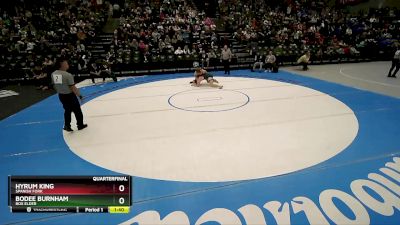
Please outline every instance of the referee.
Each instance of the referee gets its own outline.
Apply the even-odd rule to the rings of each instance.
[[[88,125],[83,123],[83,116],[78,98],[78,97],[82,100],[83,97],[80,93],[79,89],[76,88],[72,74],[68,73],[69,65],[67,60],[61,58],[56,61],[55,68],[57,69],[51,75],[52,84],[54,85],[54,88],[58,94],[64,109],[64,130],[69,132],[73,131],[70,124],[71,122],[71,113],[73,112],[75,116],[77,123],[77,127],[79,131],[87,127]]]
[[[225,73],[223,74],[227,74],[230,75],[230,65],[231,59],[233,55],[230,49],[227,45],[224,45],[223,49],[221,51],[221,61],[223,64]]]

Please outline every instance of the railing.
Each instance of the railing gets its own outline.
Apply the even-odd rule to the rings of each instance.
[[[112,67],[112,71],[118,76],[126,76],[150,74],[171,73],[188,72],[193,71],[193,62],[198,61],[206,69],[211,71],[216,70],[222,70],[223,66],[219,59],[215,58],[210,59],[209,63],[200,59],[191,57],[177,57],[174,55],[167,55],[169,56],[150,58],[146,63],[139,59],[135,59],[124,62],[115,63]],[[310,64],[325,64],[346,63],[367,62],[372,61],[391,60],[391,53],[387,52],[380,52],[377,54],[355,54],[351,55],[339,54],[323,54],[319,56],[312,55]],[[22,67],[16,64],[8,65],[0,63],[0,81],[4,82],[11,81],[29,81],[31,78],[30,68],[26,67]],[[231,69],[248,69],[252,68],[254,61],[252,57],[245,57],[241,58],[233,58],[231,62]],[[277,55],[277,61],[279,66],[290,66],[297,65],[297,59],[299,55],[293,55],[287,54],[285,55]],[[71,63],[70,72],[81,79],[89,77],[89,71],[77,71],[77,66]]]

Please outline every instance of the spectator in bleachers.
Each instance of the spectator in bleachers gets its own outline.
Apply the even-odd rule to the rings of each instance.
[[[387,9],[371,10],[367,15],[351,15],[347,12],[339,8],[328,8],[325,0],[315,1],[285,1],[270,3],[266,6],[264,1],[255,1],[251,4],[247,1],[225,0],[220,5],[220,12],[226,24],[232,24],[234,34],[233,37],[243,44],[257,43],[261,45],[276,47],[280,45],[287,46],[294,42],[297,46],[297,50],[301,50],[300,45],[309,46],[317,45],[324,49],[332,47],[341,52],[345,51],[350,48],[350,55],[353,51],[357,56],[358,52],[373,56],[378,54],[379,49],[378,45],[383,44],[385,39],[387,40],[391,38],[398,39],[400,34],[398,28],[400,24],[396,22],[400,17],[399,10]],[[363,44],[364,40],[371,40],[367,45]],[[342,45],[336,46],[341,41]],[[392,17],[388,17],[389,13]]]
[[[196,12],[187,4],[180,0],[178,1],[162,1],[158,9],[155,5],[144,2],[140,3],[132,2],[125,11],[121,18],[120,28],[115,32],[114,39],[114,47],[119,49],[127,34],[131,38],[136,38],[149,46],[149,52],[157,52],[163,56],[163,55],[170,59],[171,54],[174,55],[175,51],[179,52],[182,51],[186,55],[192,55],[196,58],[199,58],[200,47],[208,49],[211,42],[210,40],[211,36],[210,33],[213,28],[213,21],[204,17],[204,14]],[[196,46],[191,49],[181,49],[186,45],[191,45]],[[141,52],[140,58],[144,59],[144,53]],[[213,39],[218,39],[215,33]],[[156,60],[158,57],[151,57]],[[140,23],[135,22],[140,20]],[[179,59],[182,60],[181,56]]]
[[[53,72],[54,68],[54,63],[51,58],[47,56],[44,60],[42,64],[42,70],[46,77],[45,78],[45,83],[44,85],[48,87],[44,89],[48,89],[51,88],[51,73]]]
[[[46,75],[43,71],[41,66],[37,65],[32,69],[32,71],[33,77],[36,88],[36,89],[41,90],[45,90],[47,86],[46,85]]]
[[[381,50],[386,53],[393,40],[400,39],[400,11],[396,9],[371,9],[367,14],[351,15],[345,9],[328,7],[325,0],[305,1],[223,0],[219,2],[218,12],[226,28],[240,44],[249,45],[249,49],[260,47],[272,48],[280,62],[287,60],[295,61],[295,57],[299,52],[309,49],[320,59],[327,58],[332,59],[356,57],[360,56],[376,58]],[[15,8],[8,11],[2,10],[0,24],[2,50],[6,56],[7,64],[18,64],[14,57],[23,55],[22,61],[26,61],[29,55],[59,55],[62,48],[62,55],[80,57],[88,51],[87,45],[94,36],[111,4],[92,4],[92,1],[77,0],[76,5],[68,4],[63,1],[44,6],[36,5],[29,7],[17,3]],[[215,26],[214,21],[201,12],[196,12],[188,3],[181,0],[162,1],[157,5],[152,1],[131,2],[120,6],[117,14],[121,14],[119,28],[115,30],[113,44],[116,52],[122,52],[121,56],[116,57],[130,60],[139,48],[139,58],[142,62],[155,51],[162,56],[172,55],[177,47],[193,46],[189,54],[198,59],[204,49],[207,55],[211,54],[213,49],[226,45],[230,46],[229,36],[220,39],[214,31]],[[183,49],[185,55],[188,50]]]
[[[184,54],[186,55],[190,55],[191,53],[190,49],[189,49],[188,45],[185,45],[183,51]]]
[[[200,55],[201,59],[201,65],[204,69],[204,67],[209,67],[210,62],[209,53],[205,51],[207,50],[203,49],[202,50]]]
[[[86,32],[90,38],[96,34],[93,32],[101,26],[102,16],[100,11],[95,12],[88,1],[77,1],[74,5],[63,2],[49,2],[45,7],[40,3],[24,2],[24,4],[17,2],[10,3],[15,4],[14,8],[10,7],[8,11],[4,11],[2,19],[3,23],[0,24],[3,40],[7,40],[4,47],[10,51],[6,54],[10,57],[9,61],[15,61],[15,57],[20,57],[28,60],[27,67],[31,64],[29,60],[38,56],[42,58],[48,54],[52,54],[56,55],[61,53],[59,49],[64,49],[62,55],[75,55],[77,51],[85,50],[80,47],[74,48],[63,48],[68,44],[75,44],[77,40],[85,40]],[[82,45],[85,44],[81,41]]]
[[[76,43],[76,49],[78,53],[82,53],[85,52],[85,45],[78,40]]]
[[[175,51],[174,54],[177,55],[183,55],[184,53],[184,51],[180,48],[182,47],[178,47]]]
[[[261,70],[262,70],[264,63],[264,58],[265,60],[264,54],[263,56],[260,52],[256,54],[254,58],[254,62],[253,66],[251,70],[253,73],[256,69],[256,67],[258,67],[260,71]]]
[[[140,40],[138,47],[140,52],[144,53],[145,51],[146,45],[143,40]]]

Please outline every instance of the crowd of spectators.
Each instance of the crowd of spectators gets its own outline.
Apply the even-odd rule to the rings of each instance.
[[[371,9],[366,13],[362,12],[357,15],[350,14],[345,8],[337,5],[333,8],[327,6],[327,1],[293,0],[279,1],[249,0],[219,0],[219,13],[224,22],[226,29],[233,33],[234,38],[241,43],[248,46],[253,55],[260,50],[265,53],[272,50],[285,61],[285,56],[302,54],[307,50],[311,50],[314,59],[321,58],[336,58],[340,56],[357,56],[361,54],[373,58],[388,50],[393,50],[392,45],[394,41],[400,39],[400,10],[396,8]]]
[[[400,10],[393,8],[372,9],[368,12],[357,15],[351,14],[341,6],[329,7],[326,0],[313,1],[307,0],[292,1],[262,0],[218,0],[218,14],[225,28],[233,36],[219,37],[215,31],[215,23],[203,13],[195,11],[185,0],[164,0],[159,6],[143,1],[126,6],[121,18],[121,25],[114,33],[114,43],[113,48],[109,55],[115,58],[118,64],[142,63],[153,62],[162,67],[171,66],[187,66],[185,62],[199,61],[205,66],[219,62],[221,47],[230,43],[229,39],[234,38],[240,45],[245,45],[252,57],[260,52],[265,55],[271,50],[278,57],[278,61],[289,61],[293,62],[307,51],[311,52],[312,60],[347,58],[356,58],[360,56],[373,59],[383,55],[389,58],[392,53],[394,40],[400,40]]]
[[[50,71],[48,63],[53,62],[55,57],[60,56],[65,56],[73,60],[78,61],[84,55],[89,55],[86,45],[95,37],[96,33],[104,24],[106,20],[106,8],[94,5],[89,1],[77,1],[76,5],[68,4],[62,1],[46,1],[42,2],[38,1],[30,4],[22,2],[22,4],[15,3],[15,6],[4,9],[0,9],[0,28],[1,32],[0,41],[0,70],[1,79],[8,78],[25,78],[30,77],[36,79],[48,79],[48,74]],[[46,83],[41,81],[40,84]]]
[[[75,4],[68,4],[63,1],[49,1],[39,0],[29,5],[15,3],[15,7],[0,9],[0,75],[23,77],[29,76],[39,80],[48,79],[49,65],[57,56],[67,56],[71,62],[71,72],[76,73],[88,72],[91,56],[87,46],[106,22],[109,9],[119,13],[113,15],[120,19],[119,27],[114,31],[112,43],[105,59],[112,65],[113,70],[135,69],[157,65],[159,67],[190,67],[193,61],[199,61],[203,66],[216,65],[220,60],[222,46],[229,44],[232,38],[240,44],[246,46],[251,56],[273,52],[277,57],[277,61],[293,61],[307,51],[311,51],[311,59],[334,58],[341,56],[356,57],[360,55],[373,57],[390,50],[394,41],[400,39],[400,10],[395,8],[372,9],[367,13],[354,15],[339,7],[328,7],[325,0],[312,1],[308,0],[218,0],[217,21],[222,21],[222,25],[231,36],[218,37],[215,21],[207,16],[204,12],[198,11],[187,0],[150,0],[128,1],[123,5],[105,3],[101,5],[95,5],[99,1],[77,0]]]
[[[164,0],[158,4],[147,2],[133,2],[125,7],[122,13],[120,21],[120,26],[114,32],[114,36],[113,45],[109,55],[115,58],[117,64],[121,66],[133,63],[142,63],[146,64],[149,62],[171,67],[176,66],[176,64],[189,66],[194,61],[199,61],[205,64],[217,58],[219,39],[215,31],[215,24],[210,18],[206,17],[204,13],[196,11],[187,1],[181,0]]]

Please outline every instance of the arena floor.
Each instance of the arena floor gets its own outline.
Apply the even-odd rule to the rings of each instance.
[[[364,63],[312,66],[309,71],[303,72],[297,67],[284,68],[278,73],[252,72],[245,70],[232,71],[230,77],[215,71],[215,78],[224,86],[223,90],[206,86],[194,87],[189,85],[193,73],[144,76],[120,79],[117,83],[109,81],[92,85],[89,79],[78,84],[85,98],[82,108],[88,129],[70,133],[62,132],[63,111],[56,95],[52,96],[0,122],[0,166],[1,184],[0,224],[237,224],[397,224],[400,219],[400,79],[386,78],[389,62]],[[121,174],[132,175],[133,202],[129,214],[89,214],[11,213],[7,203],[7,175],[116,175]]]

